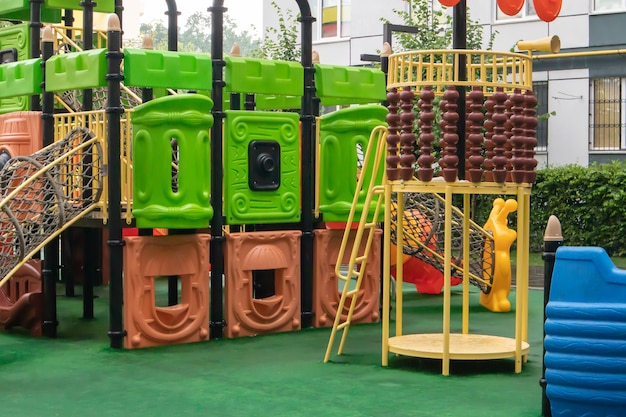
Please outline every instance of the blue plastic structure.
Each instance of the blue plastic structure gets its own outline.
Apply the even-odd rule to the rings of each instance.
[[[573,416],[604,417],[626,415],[626,271],[616,268],[604,249],[592,247],[561,247],[557,251],[549,301],[546,309],[545,340],[545,356],[547,392],[553,416],[566,417]]]

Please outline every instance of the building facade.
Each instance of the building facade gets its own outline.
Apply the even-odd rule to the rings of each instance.
[[[522,11],[514,17],[504,15],[497,6],[495,0],[466,0],[471,18],[483,25],[484,41],[488,40],[492,33],[496,33],[493,49],[506,51],[514,49],[517,41],[535,39],[556,35],[561,38],[561,52],[558,57],[537,53],[533,65],[534,88],[539,100],[539,114],[552,115],[541,122],[538,131],[539,146],[537,158],[542,166],[551,165],[605,163],[617,159],[626,159],[626,20],[626,0],[590,0],[564,1],[560,16],[549,24],[537,17],[531,1],[527,1]],[[381,49],[383,38],[383,18],[395,23],[401,23],[394,10],[408,10],[408,0],[309,0],[312,10],[317,19],[314,29],[314,46],[324,63],[344,65],[368,65],[360,59],[362,54],[374,54]],[[264,27],[277,26],[278,18],[271,5],[272,0],[264,0]],[[283,9],[298,11],[295,0],[274,0]],[[433,7],[439,7],[439,1],[433,0]]]

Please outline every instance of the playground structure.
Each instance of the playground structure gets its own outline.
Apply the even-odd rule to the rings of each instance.
[[[354,219],[367,217],[383,201],[371,202],[379,187],[397,186],[397,213],[405,213],[405,193],[435,193],[440,208],[436,238],[429,244],[405,244],[404,224],[386,217],[382,322],[388,327],[389,273],[391,230],[398,247],[411,247],[443,271],[445,313],[452,270],[463,271],[465,297],[471,279],[493,295],[497,265],[491,261],[499,248],[485,232],[478,233],[477,253],[469,250],[472,233],[480,228],[465,221],[470,193],[511,194],[518,198],[518,280],[515,347],[480,357],[516,357],[516,371],[528,347],[524,340],[528,198],[533,177],[533,94],[517,92],[531,89],[529,57],[517,54],[488,55],[476,52],[431,51],[428,59],[406,54],[388,56],[389,80],[377,69],[341,67],[312,63],[310,10],[306,1],[298,1],[302,16],[302,64],[222,55],[220,26],[225,9],[218,0],[212,9],[214,36],[212,55],[121,48],[121,26],[113,17],[107,33],[88,39],[91,29],[83,28],[83,47],[93,44],[100,48],[79,50],[81,45],[48,29],[44,33],[42,57],[35,50],[40,37],[23,26],[33,57],[1,65],[2,103],[11,113],[38,106],[41,93],[44,149],[20,157],[13,154],[2,171],[2,273],[0,287],[22,268],[29,257],[46,247],[43,271],[44,333],[54,336],[56,324],[54,292],[59,266],[56,237],[72,225],[89,222],[108,228],[110,291],[110,334],[112,347],[138,347],[293,330],[312,326],[329,326],[335,316],[350,323],[379,320],[378,223],[369,219],[370,239],[362,244],[362,228],[349,232]],[[432,180],[431,142],[432,98],[444,92],[446,133],[454,136],[455,105],[462,100],[441,86],[483,85],[470,93],[468,175],[472,182],[458,181],[455,142],[446,135],[442,168],[447,182]],[[420,101],[421,122],[419,182],[412,183],[412,86],[421,86],[415,75],[426,73],[433,82]],[[349,240],[368,254],[359,258],[358,287],[347,307],[345,295],[338,295],[336,271],[347,264],[352,271],[356,258],[344,250]],[[155,305],[155,278],[169,277],[170,306]],[[484,124],[487,131],[485,171],[477,161],[483,146],[479,116],[483,104],[492,115]],[[460,81],[454,69],[463,55],[469,63],[478,60],[468,81]],[[56,7],[79,8],[78,1],[45,2],[40,17],[49,5],[52,23],[61,17]],[[317,118],[317,105],[360,105]],[[101,11],[121,13],[121,1],[100,3]],[[122,228],[138,226],[140,237],[122,239]],[[452,208],[452,194],[464,195],[464,212]],[[325,228],[321,221],[347,223],[347,232]],[[451,236],[455,215],[463,237],[454,245]],[[155,227],[171,229],[168,236],[148,236]],[[384,101],[386,88],[390,88],[388,109],[376,103]],[[402,157],[394,139],[401,128]],[[266,111],[299,107],[300,113]],[[392,162],[401,159],[402,180]],[[242,96],[254,95],[254,104],[246,100],[241,111]],[[388,341],[387,351],[405,352]],[[147,100],[167,88],[171,94]],[[368,149],[361,168],[358,153]],[[211,235],[195,232],[210,225]],[[444,372],[449,355],[443,347]],[[453,262],[452,250],[463,251]],[[389,193],[385,212],[391,216]],[[210,264],[210,288],[205,282]],[[83,5],[86,17],[92,2]],[[187,90],[197,94],[172,94]],[[396,279],[403,281],[401,268]]]

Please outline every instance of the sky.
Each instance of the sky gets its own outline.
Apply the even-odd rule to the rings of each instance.
[[[256,29],[254,32],[261,38],[263,0],[224,0],[224,6],[228,9],[226,13],[243,30],[247,30],[252,33],[252,24]],[[185,23],[188,17],[196,11],[205,11],[213,5],[213,0],[176,0],[177,7],[180,12],[179,21],[182,26]],[[166,21],[166,17],[164,13],[167,9],[165,0],[143,0],[144,6],[144,14],[141,19],[142,23],[149,23],[155,20],[161,20]],[[159,1],[158,7],[153,6]]]

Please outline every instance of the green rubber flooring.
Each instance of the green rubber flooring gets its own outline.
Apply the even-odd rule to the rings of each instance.
[[[441,361],[399,357],[392,357],[388,368],[380,366],[381,325],[377,324],[354,325],[351,329],[343,356],[333,356],[332,363],[322,362],[329,335],[329,329],[310,329],[297,332],[141,350],[114,351],[108,348],[108,302],[106,288],[96,288],[96,320],[82,320],[82,299],[58,297],[59,336],[56,340],[31,338],[24,332],[0,333],[0,415],[13,417],[200,416],[226,416],[397,417],[537,417],[541,416],[541,390],[538,383],[541,373],[543,291],[530,290],[529,342],[532,350],[521,374],[515,374],[513,359],[486,361],[452,361],[450,377],[440,376]],[[405,292],[405,333],[441,332],[442,297],[420,295],[408,286]],[[514,313],[498,314],[487,312],[478,303],[478,294],[472,293],[470,326],[473,333],[513,336]],[[453,331],[460,331],[461,288],[453,288]]]

